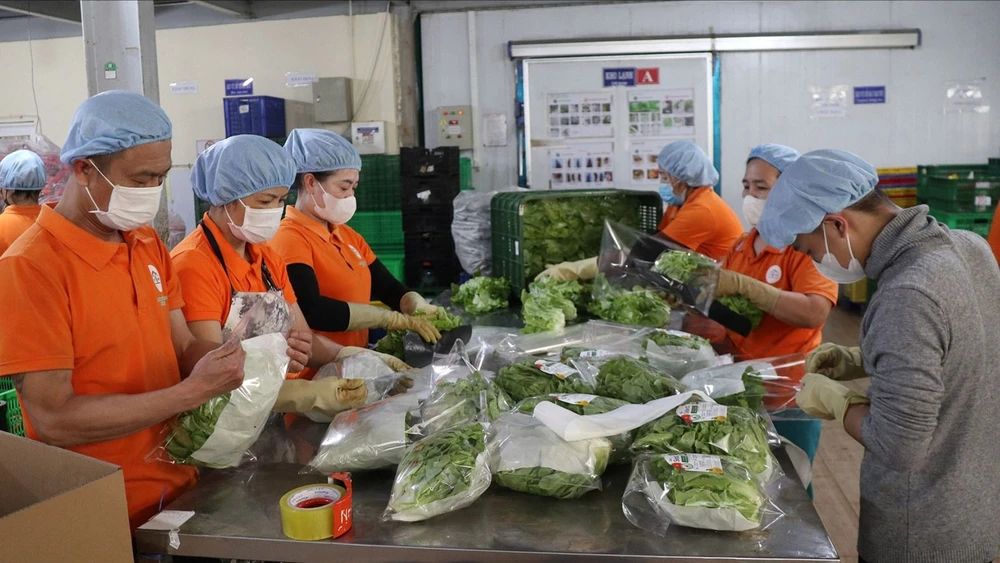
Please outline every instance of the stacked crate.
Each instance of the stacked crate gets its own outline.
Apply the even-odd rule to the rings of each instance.
[[[974,164],[970,165],[918,165],[918,202],[929,206],[931,215],[950,228],[972,231],[984,237],[988,235],[995,208],[1000,199],[1000,175],[996,174],[997,167],[990,168],[988,164]]]
[[[405,280],[409,286],[424,293],[430,293],[442,290],[459,281],[461,267],[457,257],[451,232],[454,199],[461,189],[459,148],[455,147],[440,147],[432,150],[417,148],[402,148],[400,156],[401,194],[402,204],[402,220],[405,244]]]
[[[348,224],[362,235],[378,258],[397,279],[404,282],[404,245],[400,196],[401,190],[399,161],[399,155],[361,155],[362,163],[356,195],[358,211]]]
[[[881,168],[877,170],[879,178],[878,188],[902,209],[917,206],[917,167],[912,168]]]

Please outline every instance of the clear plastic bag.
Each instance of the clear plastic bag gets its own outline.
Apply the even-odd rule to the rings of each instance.
[[[314,381],[330,377],[336,377],[344,379],[357,379],[365,381],[368,393],[365,405],[370,405],[396,394],[400,391],[399,380],[403,378],[410,378],[405,374],[397,374],[376,355],[370,352],[362,352],[326,365],[319,369],[313,378]],[[304,413],[311,421],[328,424],[333,418],[318,412]]]
[[[41,204],[59,202],[64,194],[66,184],[72,175],[72,168],[60,161],[60,147],[40,133],[33,133],[27,138],[13,138],[0,142],[0,159],[15,151],[23,149],[29,150],[37,154],[44,162],[46,177],[46,186],[41,191],[39,199]]]
[[[651,365],[676,377],[680,378],[693,371],[733,363],[732,355],[718,356],[709,342],[703,338],[687,333],[679,331],[655,330],[645,340],[646,357]]]
[[[515,411],[529,415],[533,414],[535,408],[539,403],[546,402],[556,404],[578,415],[593,415],[606,413],[629,404],[622,400],[585,394],[554,394],[532,397],[524,400],[516,405]],[[607,437],[612,447],[609,463],[613,464],[630,459],[631,455],[629,448],[633,439],[633,432],[629,431],[616,435]]]
[[[470,190],[462,191],[453,199],[453,218],[451,230],[457,256],[464,271],[489,276],[492,268],[491,221],[491,200],[497,193],[523,190],[523,188],[512,187],[496,191],[488,191]]]
[[[428,437],[408,447],[398,467],[387,508],[381,517],[385,521],[391,520],[410,522],[419,521],[467,507],[480,497],[490,487],[494,453],[488,446],[487,427],[481,423],[473,423],[448,429]]]
[[[805,354],[794,354],[786,356],[741,362],[693,371],[682,378],[681,382],[689,388],[702,390],[718,402],[722,404],[748,407],[756,411],[762,406],[776,419],[799,419],[804,416],[794,403],[795,395],[801,388],[801,380],[805,373]]]
[[[682,384],[669,374],[635,358],[623,355],[610,357],[580,358],[570,360],[570,363],[589,378],[593,378],[596,383],[595,391],[597,395],[618,399],[637,404],[648,402],[677,394],[685,390]]]
[[[516,403],[533,396],[560,393],[579,393],[594,394],[596,387],[596,382],[592,375],[583,373],[578,369],[558,361],[542,359],[529,356],[522,356],[513,363],[500,369],[495,381]]]
[[[765,482],[769,482],[782,472],[771,451],[767,422],[750,409],[741,407],[733,407],[707,402],[689,402],[640,428],[636,433],[631,449],[634,454],[655,453],[691,453],[733,456],[738,459]]]
[[[419,407],[419,399],[416,395],[401,394],[358,409],[339,413],[331,423],[321,443],[315,456],[303,470],[325,474],[378,469],[397,465],[401,460],[406,447],[417,438],[409,429],[416,423],[413,411]]]
[[[501,486],[525,493],[562,499],[575,499],[592,490],[601,490],[601,478],[608,464],[612,447],[609,440],[601,438],[570,442],[563,440],[540,422],[526,414],[516,412],[506,414],[494,424],[492,441],[496,451],[496,463],[494,467],[494,478]]]
[[[737,532],[767,528],[783,514],[766,495],[764,484],[739,460],[731,457],[694,454],[657,454],[640,456],[636,459],[631,476],[622,500],[623,513],[632,524],[644,530],[663,536],[671,525],[720,531]]]
[[[282,334],[272,333],[242,341],[242,346],[246,354],[243,383],[238,389],[210,400],[198,408],[179,415],[172,427],[164,445],[165,452],[173,462],[219,468],[239,466],[248,451],[262,433],[284,380],[289,362],[286,337]]]

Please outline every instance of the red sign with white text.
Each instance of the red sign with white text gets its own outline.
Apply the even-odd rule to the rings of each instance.
[[[636,85],[659,85],[659,68],[637,68],[636,71],[635,81]]]

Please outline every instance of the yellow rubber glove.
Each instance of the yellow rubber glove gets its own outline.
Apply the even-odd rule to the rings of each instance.
[[[340,360],[357,354],[366,352],[373,354],[381,360],[386,365],[396,372],[411,370],[413,368],[403,361],[393,356],[358,347],[344,347],[335,359]]]
[[[868,377],[864,368],[862,355],[859,347],[846,347],[830,343],[825,343],[816,348],[807,358],[805,368],[808,373],[817,373],[838,381],[847,381]]]
[[[279,413],[297,413],[301,414],[320,413],[330,418],[340,412],[365,405],[368,394],[368,389],[364,380],[329,377],[315,381],[299,379],[287,380],[283,383],[272,411]]]
[[[536,280],[546,277],[552,278],[558,280],[570,281],[581,280],[590,280],[596,277],[598,270],[598,266],[597,257],[594,257],[574,262],[565,262],[555,265],[547,265],[547,269],[536,276]]]
[[[427,317],[436,317],[441,308],[437,306],[429,304],[419,293],[411,291],[405,294],[400,301],[400,310],[407,315],[414,315],[418,313],[422,316]]]
[[[802,380],[802,389],[796,394],[796,403],[803,411],[812,416],[828,420],[837,420],[843,425],[844,417],[849,407],[854,404],[871,404],[868,398],[825,376],[813,373],[807,373]]]
[[[401,313],[364,304],[348,303],[350,314],[350,320],[347,331],[359,330],[371,328],[385,328],[391,330],[416,332],[425,342],[436,343],[441,336],[439,331],[425,319],[405,315]]]
[[[732,295],[739,295],[747,298],[763,311],[772,314],[781,293],[780,289],[745,275],[724,269],[720,270],[719,281],[716,288],[716,297]]]

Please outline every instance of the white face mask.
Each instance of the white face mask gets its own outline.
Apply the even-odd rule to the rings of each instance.
[[[237,226],[226,209],[230,229],[237,238],[251,244],[259,244],[270,240],[276,233],[280,225],[283,213],[283,208],[265,209],[257,209],[249,207],[241,200],[237,200],[245,207],[245,212],[242,226]]]
[[[345,198],[337,198],[328,193],[324,190],[322,196],[324,207],[315,206],[315,211],[317,215],[332,224],[338,225],[347,223],[352,218],[356,211],[357,207],[357,202],[356,197],[352,196]]]
[[[842,267],[836,257],[830,251],[824,222],[823,227],[824,240],[826,251],[821,262],[815,264],[818,271],[827,278],[840,284],[850,284],[861,280],[866,277],[865,271],[859,261],[854,257],[849,235],[847,237],[847,245],[851,259],[847,268]]]
[[[109,202],[107,211],[101,210],[92,196],[89,187],[84,188],[95,207],[90,213],[94,214],[102,224],[111,229],[122,231],[130,231],[151,223],[158,212],[163,185],[149,188],[127,187],[113,184],[93,162],[88,160],[107,182],[112,185],[113,189]]]
[[[765,200],[757,198],[750,195],[748,195],[743,198],[743,215],[752,228],[756,226],[764,210]]]

